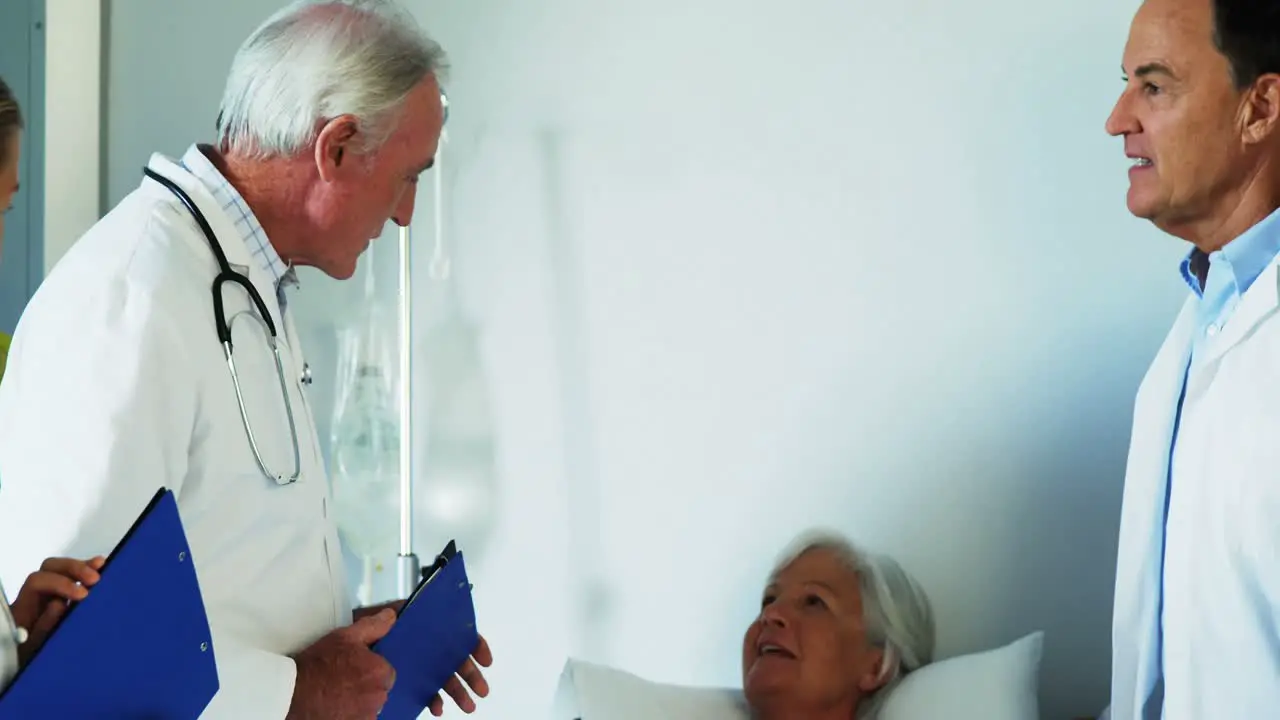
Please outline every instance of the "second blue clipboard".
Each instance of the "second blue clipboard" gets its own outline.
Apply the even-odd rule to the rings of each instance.
[[[28,720],[32,718],[164,718],[168,720],[197,720],[219,689],[214,649],[200,588],[173,492],[162,487],[109,557],[98,581],[85,599],[72,607],[0,698],[0,720]]]
[[[454,554],[452,542],[438,558],[434,570],[406,602],[390,631],[371,647],[390,663],[396,672],[395,681],[386,703],[379,715],[380,720],[416,720],[475,649],[479,641],[472,593],[461,551]]]

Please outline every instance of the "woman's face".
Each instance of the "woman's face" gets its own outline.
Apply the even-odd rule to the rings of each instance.
[[[5,225],[5,216],[12,204],[14,196],[18,189],[18,177],[21,131],[13,131],[7,140],[5,151],[0,155],[6,158],[5,163],[0,168],[0,247],[2,249]]]
[[[806,552],[782,569],[765,589],[760,616],[748,627],[743,643],[743,681],[745,694],[752,707],[761,710],[771,706],[795,709],[831,710],[838,715],[847,709],[850,718],[860,699],[883,683],[879,678],[881,650],[868,644],[858,579],[833,552],[818,548]]]

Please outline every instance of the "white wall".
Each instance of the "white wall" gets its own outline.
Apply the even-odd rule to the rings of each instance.
[[[1043,694],[1046,719],[1096,712],[1105,702],[1115,541],[1132,394],[1182,295],[1175,264],[1184,250],[1124,211],[1126,160],[1101,128],[1120,85],[1116,68],[1135,1],[1033,4],[1011,0],[764,4],[712,0],[624,3],[551,0],[535,3],[421,1],[412,5],[454,56],[452,125],[460,167],[452,219],[468,308],[481,321],[502,451],[500,529],[474,570],[483,624],[497,655],[493,696],[478,718],[510,717],[548,699],[566,652],[613,663],[654,678],[691,683],[736,683],[741,632],[757,603],[759,581],[780,545],[805,525],[829,524],[896,555],[922,579],[936,602],[944,656],[991,646],[1035,629],[1048,631]],[[134,0],[112,4],[107,178],[112,203],[133,187],[150,151],[175,152],[211,134],[222,79],[234,47],[269,10],[250,0],[209,4]],[[315,340],[313,366],[332,369],[331,313],[356,290],[307,276],[303,315]],[[599,624],[587,624],[582,565],[599,572]],[[414,227],[425,249],[431,214],[423,210]],[[172,22],[199,32],[154,32]]]
[[[44,263],[46,274],[69,248],[99,217],[101,169],[100,164],[101,136],[101,2],[97,0],[46,0],[46,41],[45,186]]]

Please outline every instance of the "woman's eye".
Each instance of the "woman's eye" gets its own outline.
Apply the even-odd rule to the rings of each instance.
[[[827,601],[816,594],[807,594],[804,598],[804,603],[805,607],[816,607],[820,610],[827,610]]]
[[[767,595],[762,599],[761,606],[762,608],[767,606],[772,603],[776,599],[771,595]]]

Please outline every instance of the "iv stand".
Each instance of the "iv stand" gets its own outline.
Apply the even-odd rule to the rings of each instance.
[[[400,547],[397,566],[397,583],[399,597],[407,599],[417,587],[421,573],[421,563],[413,548],[413,524],[414,518],[412,449],[415,436],[412,425],[413,409],[412,354],[413,339],[412,334],[412,261],[410,229],[407,225],[399,228],[400,370],[402,393],[400,408],[401,433],[399,466],[400,474]],[[443,128],[437,150],[435,167],[434,200],[435,246],[431,263],[432,277],[448,272],[448,264],[443,252],[443,176],[440,167],[447,135]],[[448,116],[448,99],[442,92],[441,101],[446,121]]]
[[[403,226],[399,229],[400,371],[402,394],[400,406],[401,433],[399,466],[400,482],[400,545],[397,567],[398,598],[407,598],[417,586],[421,570],[420,560],[413,550],[413,538],[412,437],[412,368],[411,358],[412,338],[411,248],[409,226]]]
[[[412,264],[410,228],[402,225],[399,230],[400,360],[400,373],[402,392],[400,411],[401,434],[399,467],[400,473],[400,547],[397,566],[397,580],[399,596],[407,599],[417,587],[422,570],[420,560],[413,550],[413,530],[414,510],[412,480],[412,451],[414,435],[412,427],[413,406],[412,379]],[[444,248],[442,157],[449,133],[442,128],[435,161],[434,206],[434,247],[430,269],[432,277],[437,279],[449,276],[449,263]],[[441,92],[441,100],[445,123],[448,117],[449,99]]]

